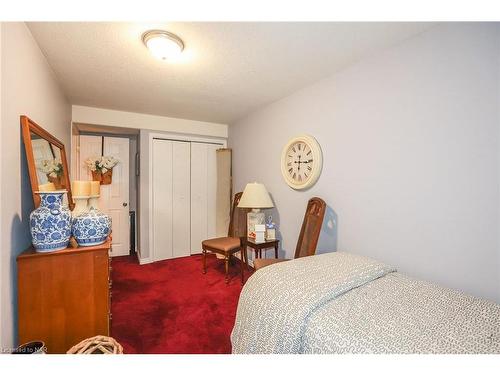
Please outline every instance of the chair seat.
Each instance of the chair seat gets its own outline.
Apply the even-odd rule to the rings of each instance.
[[[289,259],[274,259],[272,258],[268,259],[264,259],[258,258],[253,261],[254,267],[256,271],[262,268],[270,265],[279,263],[281,262],[291,260]]]
[[[240,238],[236,237],[221,237],[219,238],[215,238],[202,241],[202,247],[208,250],[212,249],[216,249],[224,252],[228,252],[239,248],[241,244]]]

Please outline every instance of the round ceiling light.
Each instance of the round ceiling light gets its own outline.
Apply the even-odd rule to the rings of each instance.
[[[166,60],[177,57],[180,55],[184,48],[184,44],[182,40],[176,35],[172,33],[162,30],[152,30],[145,32],[142,36],[142,40],[145,45],[150,51],[154,57],[162,60]]]

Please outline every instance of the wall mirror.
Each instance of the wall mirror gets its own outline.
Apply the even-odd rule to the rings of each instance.
[[[74,208],[69,177],[69,171],[64,144],[40,126],[26,116],[21,116],[21,122],[22,134],[26,155],[34,203],[36,209],[40,204],[40,197],[35,192],[41,190],[67,190],[68,204],[71,210]]]

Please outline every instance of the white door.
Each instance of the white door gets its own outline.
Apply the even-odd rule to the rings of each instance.
[[[156,139],[153,142],[153,194],[152,198],[153,204],[152,208],[153,212],[153,257],[154,261],[190,255],[190,233],[191,211],[190,186],[190,142],[185,142]]]
[[[33,153],[35,161],[35,165],[37,169],[37,174],[38,182],[41,186],[41,184],[46,184],[48,181],[46,174],[38,170],[42,165],[43,161],[57,159],[53,153],[53,149],[51,148],[51,144],[46,140],[42,138],[38,139],[32,139],[31,144],[32,142]]]
[[[70,180],[79,180],[79,174],[80,170],[79,161],[80,159],[79,154],[80,150],[79,152],[80,145],[79,147],[80,138],[78,134],[73,134],[72,132],[71,151],[71,161]]]
[[[180,257],[190,255],[190,228],[191,214],[190,209],[191,205],[190,198],[190,142],[173,142],[172,159],[173,164],[172,169],[173,184],[172,188],[173,200],[173,257]]]
[[[101,197],[99,201],[100,207],[102,211],[111,217],[112,221],[112,248],[111,255],[114,256],[128,255],[130,250],[129,203],[129,138],[109,137],[104,137],[103,152],[104,156],[112,156],[118,159],[119,163],[113,168],[112,181],[111,185],[101,185]]]
[[[103,141],[101,136],[85,135],[79,135],[79,151],[77,154],[79,157],[78,166],[79,170],[77,174],[77,179],[82,180],[92,180],[92,176],[85,163],[85,160],[90,157],[98,156],[98,157],[102,155],[102,145]]]
[[[196,254],[201,252],[201,242],[207,239],[216,237],[216,194],[217,182],[216,159],[216,150],[222,146],[218,145],[192,142],[191,145],[191,254]]]
[[[172,168],[172,142],[168,141],[154,139],[152,157],[153,162],[152,171],[152,207],[149,208],[153,211],[153,231],[152,252],[154,261],[172,258],[172,193],[173,189]]]

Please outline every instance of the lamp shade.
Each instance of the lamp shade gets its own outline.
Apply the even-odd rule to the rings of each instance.
[[[248,183],[245,188],[242,196],[238,205],[238,207],[243,208],[256,208],[254,209],[263,208],[270,208],[274,207],[273,203],[264,185],[260,183],[255,182],[253,183]]]

